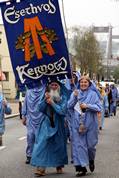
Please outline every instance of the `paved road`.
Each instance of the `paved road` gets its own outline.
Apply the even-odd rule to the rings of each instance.
[[[24,164],[25,160],[25,152],[26,140],[25,136],[26,134],[25,127],[23,127],[18,118],[13,118],[15,119],[10,119],[6,121],[6,133],[4,136],[4,147],[0,147],[0,178],[34,178],[33,169],[35,169],[30,166],[28,166]],[[106,118],[105,127],[105,129],[100,133],[99,137],[99,143],[97,148],[96,167],[95,173],[91,174],[90,173],[85,177],[88,178],[119,178],[119,117],[114,117],[116,118]],[[73,167],[70,163],[65,169],[65,174],[61,175],[56,175],[55,173],[55,169],[48,169],[48,173],[50,173],[45,177],[64,178],[71,178],[75,177],[75,172]],[[69,149],[70,145],[68,145],[68,150],[70,153]]]

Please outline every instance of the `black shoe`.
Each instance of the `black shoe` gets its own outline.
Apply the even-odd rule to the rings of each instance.
[[[102,130],[102,127],[100,125],[99,130]]]
[[[81,170],[80,171],[76,173],[76,177],[81,177],[86,175],[87,171],[86,167],[81,167]]]
[[[30,164],[31,158],[32,157],[27,157],[25,164],[26,162],[26,164]]]
[[[89,168],[91,172],[94,172],[95,167],[94,160],[90,160],[89,163]]]

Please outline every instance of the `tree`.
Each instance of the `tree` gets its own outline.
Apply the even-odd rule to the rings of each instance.
[[[119,64],[115,69],[113,75],[113,76],[117,82],[118,78],[119,80]]]
[[[75,57],[77,65],[79,65],[81,69],[81,73],[89,73],[92,78],[93,73],[97,74],[97,75],[101,73],[99,72],[103,70],[101,63],[102,58],[103,54],[100,48],[98,41],[97,41],[92,29],[90,28],[80,28],[74,27],[73,29],[72,27],[73,37],[73,45],[75,52]]]

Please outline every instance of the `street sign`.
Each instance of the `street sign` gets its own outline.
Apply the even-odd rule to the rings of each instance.
[[[104,26],[106,27],[101,26],[103,27],[98,27],[94,26],[93,29],[94,32],[97,33],[108,33],[109,31],[109,26]]]

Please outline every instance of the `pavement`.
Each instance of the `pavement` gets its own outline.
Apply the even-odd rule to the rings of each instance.
[[[8,115],[5,115],[5,119],[13,118],[14,117],[19,116],[19,105],[18,101],[12,100],[14,101],[9,101],[10,106],[12,110],[12,113]]]
[[[26,129],[21,123],[21,121],[18,116],[10,119],[6,120],[6,131],[4,137],[3,135],[3,140],[4,146],[0,148],[0,178],[34,178],[34,168],[29,165],[25,165],[25,160],[26,138]],[[99,134],[99,142],[97,146],[97,152],[95,164],[96,168],[94,173],[90,173],[89,169],[86,178],[119,178],[119,124],[119,110],[116,117],[105,118],[105,127]],[[75,171],[73,166],[70,162],[70,144],[67,145],[68,150],[69,160],[69,164],[65,167],[64,172],[65,173],[61,175],[57,175],[54,168],[48,168],[47,171],[47,175],[44,177],[55,178],[75,178]]]

